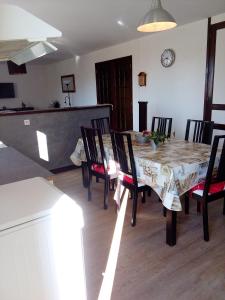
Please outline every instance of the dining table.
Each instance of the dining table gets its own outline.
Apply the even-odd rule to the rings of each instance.
[[[166,220],[166,243],[171,246],[176,245],[176,226],[177,212],[183,211],[181,200],[182,196],[205,178],[208,166],[211,149],[210,145],[199,143],[195,143],[175,138],[166,139],[165,143],[160,143],[156,149],[151,146],[151,143],[138,143],[135,137],[138,133],[130,130],[131,137],[138,180],[143,183],[151,187],[158,195],[162,202],[162,205],[167,209]],[[80,137],[77,142],[75,149],[70,158],[75,165],[79,166],[83,165],[83,177],[85,174],[85,163],[86,159],[84,149],[83,141]],[[103,142],[107,160],[114,160],[110,135],[103,135]]]

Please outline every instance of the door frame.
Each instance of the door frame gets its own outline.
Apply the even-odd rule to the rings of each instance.
[[[225,104],[214,104],[213,101],[214,78],[215,72],[216,47],[217,30],[224,29],[225,29],[225,21],[213,24],[211,24],[211,18],[208,18],[208,26],[207,47],[206,70],[205,85],[204,108],[204,113],[203,118],[204,120],[211,121],[212,113],[213,110],[216,110],[225,111]],[[214,129],[225,130],[225,124],[214,123]]]

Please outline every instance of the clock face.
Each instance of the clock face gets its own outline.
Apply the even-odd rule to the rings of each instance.
[[[171,49],[165,49],[161,56],[161,62],[162,66],[167,67],[169,67],[174,63],[175,59],[175,52]]]

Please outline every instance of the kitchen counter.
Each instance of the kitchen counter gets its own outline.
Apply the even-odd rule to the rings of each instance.
[[[91,127],[91,120],[96,118],[109,117],[113,106],[109,104],[104,105],[86,106],[82,106],[67,108],[61,108],[35,109],[31,111],[5,112],[0,112],[0,141],[1,141],[8,146],[12,147],[48,170],[56,172],[62,170],[74,167],[70,159],[70,158],[78,139],[81,135],[80,127],[82,126]]]
[[[52,108],[40,109],[36,109],[20,110],[22,111],[10,109],[0,110],[0,117],[3,116],[10,115],[8,116],[21,115],[37,114],[44,113],[49,113],[62,112],[66,112],[90,109],[102,108],[106,107],[110,108],[110,110],[112,109],[112,105],[110,104],[98,104],[100,105],[86,106],[69,107],[59,108]]]

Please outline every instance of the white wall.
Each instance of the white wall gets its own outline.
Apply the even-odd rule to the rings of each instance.
[[[134,129],[138,129],[138,101],[148,101],[148,126],[150,129],[152,115],[173,117],[173,126],[177,137],[183,138],[186,124],[186,118],[195,118],[202,119],[203,111],[206,57],[207,35],[207,19],[187,25],[178,27],[173,30],[149,35],[135,40],[87,54],[60,62],[47,65],[39,65],[27,66],[28,70],[28,75],[21,75],[9,76],[6,65],[1,63],[0,82],[4,82],[11,81],[15,82],[18,89],[18,100],[0,100],[1,105],[16,106],[22,100],[27,104],[32,104],[38,107],[48,107],[51,101],[57,100],[61,102],[61,106],[65,106],[64,101],[66,94],[62,93],[61,88],[61,75],[75,74],[76,93],[71,93],[72,106],[83,105],[93,105],[97,104],[96,93],[95,70],[95,63],[120,57],[132,55],[133,63],[133,99]],[[161,66],[160,59],[161,54],[165,48],[173,48],[176,54],[176,60],[173,66],[169,68],[164,68]],[[147,87],[138,87],[137,75],[141,71],[147,72]],[[225,15],[213,17],[213,22],[217,22],[225,19]]]
[[[45,67],[38,65],[27,65],[27,74],[9,75],[7,64],[4,62],[0,62],[0,82],[13,82],[15,86],[15,90],[16,98],[8,99],[0,99],[0,109],[2,106],[11,107],[17,107],[21,106],[22,101],[27,105],[31,105],[37,107],[46,107],[48,102],[47,95],[48,87],[46,82],[46,78]]]
[[[76,66],[77,74],[77,91],[75,101],[77,105],[90,104],[96,104],[95,63],[97,62],[125,56],[132,55],[133,61],[133,102],[134,128],[138,130],[138,101],[148,101],[148,127],[150,127],[152,116],[162,116],[173,117],[173,126],[177,136],[183,138],[186,124],[186,118],[197,118],[202,119],[203,112],[205,74],[207,35],[207,19],[180,27],[173,30],[150,35],[139,39],[81,56]],[[161,66],[160,59],[161,54],[165,48],[174,48],[176,55],[176,60],[173,66],[169,68],[164,68]],[[138,87],[137,74],[141,71],[147,72],[147,87]]]
[[[4,62],[0,62],[0,82],[14,82],[16,98],[8,99],[0,99],[0,108],[4,106],[9,108],[22,106],[21,105],[22,100],[26,105],[30,105],[36,108],[45,108],[49,107],[54,100],[58,100],[61,104],[62,107],[69,105],[63,102],[67,93],[62,93],[61,84],[61,76],[64,75],[75,74],[75,59],[73,58],[67,60],[55,63],[45,65],[31,64],[26,65],[27,70],[26,74],[9,75],[7,64]],[[72,105],[77,105],[74,101],[74,97],[75,93],[71,93],[71,99]]]
[[[64,103],[65,97],[69,94],[67,93],[62,93],[61,82],[61,76],[73,74],[75,75],[75,86],[77,80],[76,75],[76,71],[75,58],[71,58],[63,61],[46,65],[46,72],[48,85],[47,98],[49,102],[51,102],[55,100],[59,101],[62,107],[67,106],[68,106],[68,100],[66,104]],[[71,104],[72,106],[76,106],[75,97],[76,93],[70,93]]]

